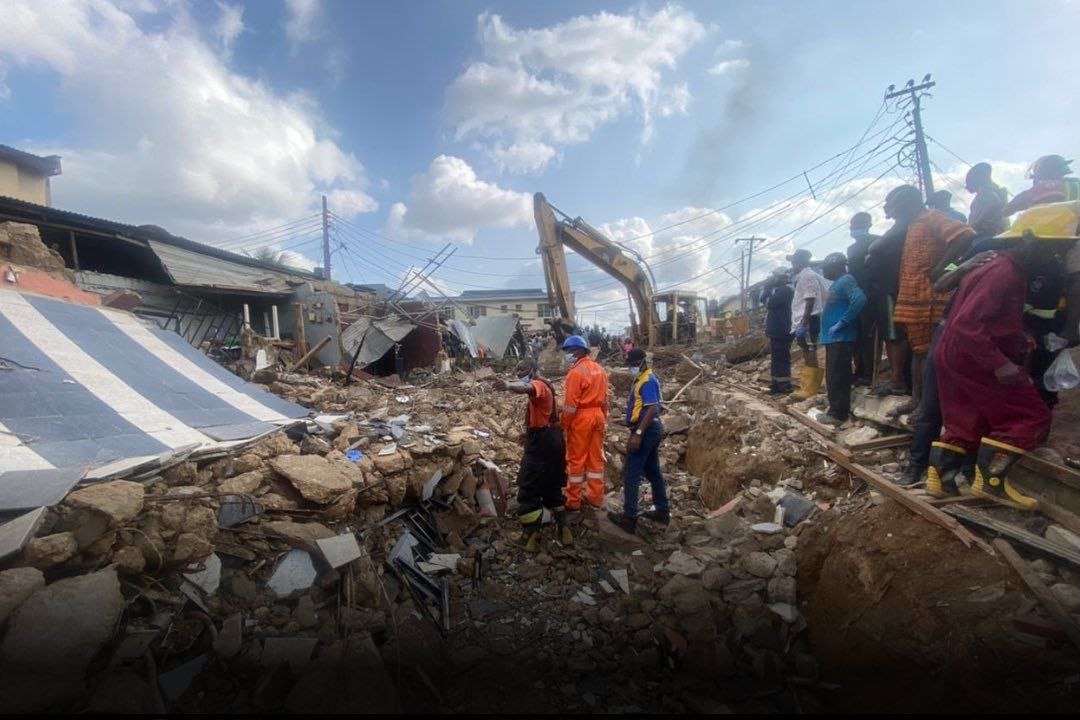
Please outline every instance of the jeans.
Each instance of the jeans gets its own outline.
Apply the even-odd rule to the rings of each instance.
[[[624,472],[624,516],[628,518],[636,518],[638,514],[639,488],[643,474],[649,480],[656,510],[663,512],[669,510],[669,506],[665,482],[661,471],[658,451],[663,434],[664,427],[660,421],[654,420],[648,427],[644,428],[640,447],[637,452],[627,454]]]
[[[909,464],[919,467],[929,467],[929,456],[933,442],[938,440],[942,427],[942,418],[934,356],[937,343],[944,329],[944,324],[940,323],[933,332],[930,349],[923,365],[923,384],[919,415],[914,428],[914,432],[909,452]]]
[[[851,410],[852,372],[852,365],[855,342],[834,342],[826,345],[826,382],[829,407],[828,414],[841,421],[847,420]]]

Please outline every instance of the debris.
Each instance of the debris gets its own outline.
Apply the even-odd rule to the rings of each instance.
[[[352,487],[352,481],[341,469],[322,456],[316,455],[283,455],[271,460],[271,467],[288,480],[304,499],[323,505],[327,504]]]
[[[680,550],[675,550],[668,558],[662,569],[674,574],[692,577],[700,576],[704,569],[704,565],[701,561],[686,553]]]
[[[778,504],[784,510],[783,523],[791,528],[797,525],[811,515],[816,508],[815,504],[799,493],[789,491],[782,496]]]
[[[260,657],[260,664],[264,667],[273,668],[282,663],[287,664],[294,673],[300,673],[306,668],[311,659],[312,654],[318,642],[317,638],[295,637],[267,637],[264,642],[263,650]]]
[[[620,588],[626,595],[630,595],[630,591],[628,573],[626,569],[617,569],[609,571],[617,582]]]
[[[178,699],[186,692],[196,678],[201,674],[208,663],[209,657],[203,654],[159,676],[158,680],[162,693],[170,702]]]
[[[45,508],[42,507],[24,514],[12,520],[0,525],[0,560],[20,552],[34,534],[44,518]]]
[[[63,532],[34,538],[29,541],[24,550],[24,558],[27,564],[35,568],[46,569],[64,562],[74,557],[78,550],[78,545],[72,532]]]
[[[349,532],[329,538],[321,538],[316,540],[316,544],[329,564],[333,568],[341,567],[361,557],[362,553],[354,533]]]
[[[136,517],[143,507],[144,491],[142,484],[123,480],[99,483],[77,490],[68,495],[65,502],[74,507],[90,509],[99,512],[108,517],[111,525],[115,527],[125,524]]]
[[[61,468],[55,469],[24,470],[0,472],[0,511],[28,510],[39,507],[50,507],[60,502],[69,491],[82,479],[85,472],[83,468]]]
[[[243,634],[243,617],[241,613],[234,613],[225,619],[213,643],[213,649],[218,656],[227,659],[237,656],[242,646]]]
[[[317,573],[310,554],[304,550],[294,549],[287,553],[278,565],[266,586],[279,598],[286,598],[301,590],[305,590],[311,587],[317,577]]]
[[[0,628],[14,610],[35,592],[44,586],[44,577],[39,569],[31,567],[20,567],[0,571]]]
[[[751,529],[755,532],[767,535],[771,535],[783,532],[783,526],[774,522],[768,522],[764,523],[757,523],[752,525]]]
[[[192,573],[186,573],[184,577],[199,588],[207,596],[212,595],[217,592],[221,582],[222,566],[220,558],[215,554],[211,554],[205,559],[203,569]]]

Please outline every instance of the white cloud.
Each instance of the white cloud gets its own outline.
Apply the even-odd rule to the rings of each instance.
[[[239,5],[230,5],[219,2],[218,5],[220,13],[219,18],[213,29],[214,34],[227,53],[231,53],[235,41],[244,30],[243,15],[243,7]]]
[[[391,208],[385,232],[398,237],[429,240],[438,239],[450,240],[470,244],[480,228],[506,228],[532,224],[532,197],[527,193],[514,192],[478,178],[472,167],[462,159],[451,156],[441,155],[434,159],[425,172],[413,177],[407,203],[396,202]]]
[[[651,136],[654,117],[685,112],[691,96],[685,84],[672,86],[666,76],[676,69],[685,53],[706,35],[706,29],[691,13],[672,4],[652,13],[642,10],[622,16],[609,13],[575,17],[547,28],[517,29],[505,23],[500,16],[484,13],[478,19],[482,57],[463,70],[448,89],[445,111],[459,139],[474,137],[491,144],[492,158],[500,168],[512,169],[500,152],[509,146],[539,144],[555,146],[586,142],[599,127],[620,117],[635,115],[641,119],[643,141]],[[527,171],[539,170],[535,162],[526,165]],[[545,164],[556,155],[550,152]]]
[[[709,74],[721,76],[750,68],[750,60],[741,58],[739,59],[723,60],[714,65],[708,70]]]
[[[60,207],[136,224],[152,223],[199,241],[227,239],[294,220],[317,210],[319,194],[326,192],[342,204],[333,208],[342,214],[374,210],[376,203],[366,192],[367,180],[361,162],[330,139],[314,102],[302,95],[282,96],[263,84],[234,72],[189,23],[183,6],[170,6],[147,17],[100,0],[49,3],[38,0],[5,3],[5,22],[0,23],[0,59],[11,63],[13,73],[22,68],[49,69],[59,77],[58,92],[64,104],[72,109],[73,135],[61,142],[40,142],[30,150],[63,155],[64,174],[53,181],[54,201]],[[153,31],[139,27],[142,20],[153,20]]]
[[[727,39],[716,48],[716,53],[717,55],[729,53],[745,49],[748,44],[744,41],[736,39]]]
[[[7,65],[0,61],[0,102],[4,101],[10,98],[11,94],[11,91],[6,82],[8,71]]]
[[[319,0],[285,0],[286,12],[286,18],[283,24],[287,38],[295,46],[309,42],[317,36],[318,30],[317,26],[322,14],[322,8]]]
[[[543,171],[550,162],[557,156],[558,152],[555,148],[545,143],[536,141],[526,141],[512,144],[508,146],[496,145],[489,150],[489,157],[499,169],[519,174],[537,173]]]

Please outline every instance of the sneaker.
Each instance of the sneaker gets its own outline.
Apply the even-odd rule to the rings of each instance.
[[[608,511],[607,517],[614,525],[628,534],[635,534],[636,530],[636,518],[629,518],[619,513]]]
[[[646,519],[667,526],[670,522],[670,512],[657,510],[653,509],[642,513],[641,517]]]
[[[817,421],[822,424],[836,427],[846,422],[827,413],[818,417]]]

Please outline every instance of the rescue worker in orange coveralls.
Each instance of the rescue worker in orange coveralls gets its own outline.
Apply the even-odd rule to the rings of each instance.
[[[583,491],[588,503],[597,508],[603,505],[605,460],[603,447],[608,410],[608,380],[605,370],[591,358],[587,342],[579,335],[571,335],[561,346],[567,353],[567,358],[572,364],[565,381],[565,397],[560,418],[560,422],[566,434],[568,484],[566,488],[566,510],[580,511]]]

